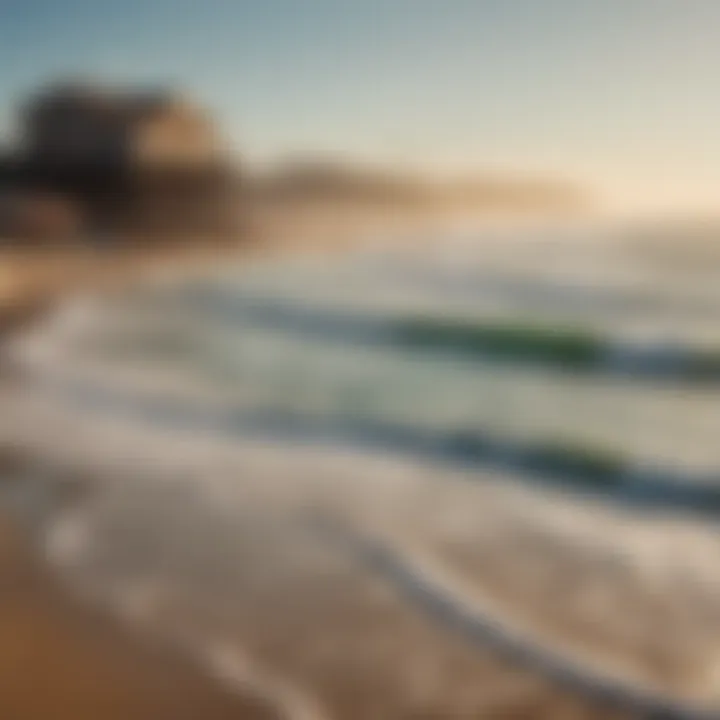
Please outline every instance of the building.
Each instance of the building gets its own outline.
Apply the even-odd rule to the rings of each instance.
[[[18,144],[0,166],[0,185],[7,191],[58,195],[75,205],[85,215],[87,228],[150,231],[190,231],[227,229],[233,210],[236,178],[217,127],[205,111],[185,98],[171,92],[116,89],[77,83],[64,83],[44,88],[24,105],[19,115]]]
[[[205,167],[222,163],[224,155],[218,131],[208,114],[184,98],[168,92],[158,91],[122,91],[81,84],[61,84],[45,89],[30,100],[21,112],[21,141],[24,155],[37,161],[51,163],[124,165],[138,169],[170,166],[176,168]]]

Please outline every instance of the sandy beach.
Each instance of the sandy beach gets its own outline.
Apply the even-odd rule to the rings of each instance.
[[[720,202],[720,142],[713,70],[720,62],[720,2],[380,2],[109,2],[4,4],[0,16],[0,448],[0,720],[720,720]]]
[[[81,607],[59,590],[55,581],[32,553],[20,530],[5,516],[0,522],[0,572],[3,578],[3,597],[0,612],[0,635],[3,639],[0,655],[0,705],[3,717],[21,720],[42,720],[49,718],[168,720],[188,718],[268,720],[278,716],[260,701],[222,688],[198,668],[148,641],[131,635],[86,607]]]
[[[388,608],[378,608],[365,572],[344,575],[342,584],[328,593],[322,582],[309,588],[308,612],[282,613],[282,603],[263,602],[246,632],[251,646],[280,677],[292,678],[312,696],[321,697],[327,713],[317,717],[344,720],[461,717],[468,706],[485,708],[479,717],[593,719],[630,716],[548,679],[534,670],[507,661],[490,647],[472,648],[434,624],[433,619],[390,601]],[[265,706],[249,687],[246,693],[229,691],[202,669],[161,643],[120,625],[102,611],[68,596],[16,522],[8,516],[0,518],[0,566],[8,583],[0,616],[0,661],[0,690],[6,699],[7,716],[21,720],[63,717],[112,718],[265,718],[297,715]],[[184,270],[218,262],[217,252],[187,250],[169,255],[71,253],[43,261],[42,256],[15,258],[15,290],[6,294],[1,328],[8,334],[42,313],[68,292],[121,287],[141,275]],[[413,653],[419,658],[428,651],[431,665],[437,664],[436,688],[427,690],[427,700],[409,700],[401,683],[383,669],[394,652],[393,668],[411,667]],[[288,237],[293,237],[292,250],[322,251],[342,229],[329,228],[325,234],[306,227],[306,237],[323,239],[306,246],[301,231],[273,229],[277,242],[260,252],[269,257],[288,252]],[[313,617],[342,650],[345,670],[337,659],[314,657],[310,638]],[[232,262],[253,255],[235,252]],[[241,576],[252,569],[234,568]]]
[[[3,578],[0,612],[0,712],[4,718],[16,720],[43,720],[51,718],[164,720],[188,718],[268,720],[279,715],[259,699],[223,687],[200,668],[146,638],[133,635],[103,615],[67,596],[35,551],[24,530],[5,511],[0,518],[0,574]],[[14,266],[4,257],[2,267],[15,284],[13,293],[6,292],[0,310],[0,337],[17,330],[50,307],[60,291],[77,286],[78,280],[102,280],[98,270],[108,270],[107,264],[91,263],[83,254],[61,258],[14,257]],[[115,266],[106,276],[119,279],[136,260]],[[13,468],[5,466],[4,471],[11,474]]]

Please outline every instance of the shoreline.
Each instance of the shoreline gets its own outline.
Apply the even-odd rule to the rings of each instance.
[[[110,609],[90,603],[67,589],[41,554],[30,532],[8,507],[0,506],[0,571],[8,585],[0,612],[0,632],[4,640],[0,652],[0,692],[4,714],[22,720],[128,720],[273,720],[287,716],[287,709],[275,704],[257,688],[224,682],[198,659],[158,638],[127,626]],[[274,227],[245,242],[220,247],[176,245],[150,252],[137,248],[101,252],[80,248],[13,250],[0,251],[0,392],[8,392],[1,384],[14,382],[17,378],[4,353],[7,339],[45,317],[75,292],[104,292],[141,282],[159,273],[177,272],[185,274],[216,267],[229,257],[232,262],[263,260],[319,249],[308,238],[295,244]],[[0,482],[7,482],[14,473],[0,454]],[[338,243],[339,251],[358,243]]]
[[[17,605],[26,609],[25,615],[16,618],[11,603],[0,615],[0,628],[5,621],[18,635],[20,648],[30,647],[42,659],[25,665],[25,673],[32,679],[37,664],[53,680],[52,693],[63,692],[70,698],[50,700],[51,691],[39,711],[20,696],[17,715],[18,719],[58,717],[53,708],[64,707],[68,717],[146,718],[219,718],[271,718],[287,714],[259,706],[250,694],[231,690],[186,656],[125,628],[111,613],[72,597],[53,576],[52,569],[32,554],[32,541],[13,529],[13,519],[0,507],[0,565],[8,576],[15,572],[29,579],[20,585]],[[28,294],[0,310],[0,332],[11,333],[41,316],[58,301],[76,291],[104,291],[124,287],[159,272],[192,272],[216,265],[227,257],[206,249],[199,252],[170,249],[150,259],[145,253],[106,254],[74,258],[75,263],[51,293]],[[296,242],[290,243],[281,231],[274,230],[275,242],[265,246],[237,247],[230,256],[233,262],[264,260],[330,250],[327,237],[319,240],[311,228],[306,229],[311,242],[299,240],[303,229],[290,229]],[[4,668],[20,662],[13,659],[14,646],[6,645],[0,651],[0,690],[5,679]],[[331,247],[337,251],[350,251],[361,245],[346,230],[343,241]],[[548,691],[553,703],[574,705],[563,692]],[[93,706],[85,708],[85,687],[96,687]],[[588,712],[605,718],[613,714],[597,706]],[[523,717],[548,717],[543,710],[529,710]],[[152,692],[145,688],[138,697],[137,683],[150,683]],[[364,236],[363,230],[356,230],[355,235]],[[107,702],[112,710],[106,710],[102,703]],[[58,672],[53,661],[62,667]]]
[[[202,664],[151,637],[126,627],[110,612],[87,603],[67,590],[42,558],[29,533],[8,507],[0,507],[0,573],[6,579],[0,616],[0,692],[4,716],[25,720],[98,720],[198,720],[271,720],[284,715],[250,690],[230,687],[211,675]],[[177,263],[218,263],[219,256],[206,248],[200,253],[174,248],[152,255],[142,252],[95,254],[70,249],[57,254],[34,251],[0,256],[0,268],[14,287],[0,287],[0,374],[0,381],[13,382],[13,376],[3,364],[2,349],[6,339],[41,318],[70,292],[104,290],[136,280],[146,273]],[[12,477],[12,468],[0,467],[0,471]]]
[[[0,651],[0,690],[4,715],[22,720],[67,719],[148,720],[175,720],[203,718],[210,720],[271,720],[280,716],[259,699],[227,689],[192,662],[147,637],[136,635],[102,612],[80,603],[63,590],[50,571],[31,548],[31,542],[3,510],[0,519],[0,569],[5,580],[0,625],[3,641]]]

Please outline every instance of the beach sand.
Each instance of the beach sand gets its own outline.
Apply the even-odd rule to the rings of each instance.
[[[0,715],[8,720],[61,720],[65,718],[76,720],[127,720],[193,720],[204,719],[269,720],[278,716],[260,700],[234,693],[221,687],[198,668],[144,638],[136,637],[85,607],[80,607],[59,589],[47,570],[34,558],[27,542],[7,518],[0,518],[0,575],[2,582],[0,611]]]
[[[223,687],[199,667],[143,636],[136,635],[103,615],[69,597],[34,550],[30,539],[7,513],[0,513],[0,716],[5,720],[129,720],[269,720],[279,715],[260,699]],[[43,310],[52,299],[52,295],[31,290],[48,284],[24,284],[25,292],[6,295],[0,306],[0,337],[19,328]],[[68,282],[74,274],[68,272],[64,277]]]

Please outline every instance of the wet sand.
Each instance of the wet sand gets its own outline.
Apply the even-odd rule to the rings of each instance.
[[[71,718],[75,720],[124,720],[205,719],[269,720],[277,716],[271,708],[263,707],[262,702],[224,689],[199,669],[145,638],[137,637],[87,608],[78,605],[59,589],[50,574],[33,555],[21,532],[6,518],[0,518],[0,576],[2,580],[0,617],[0,714],[9,720],[37,720]]]
[[[0,716],[7,720],[98,720],[226,720],[269,720],[279,715],[259,699],[223,687],[199,667],[143,636],[135,635],[103,615],[69,597],[33,550],[31,541],[6,513],[0,514]],[[49,293],[28,292],[5,298],[0,307],[0,337],[16,330],[43,311],[53,299]]]

